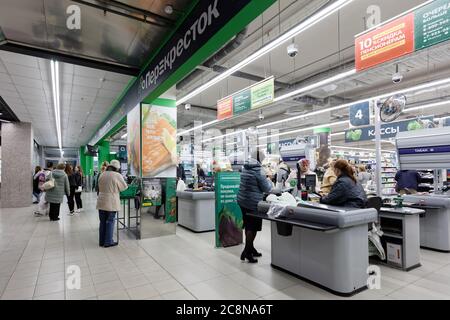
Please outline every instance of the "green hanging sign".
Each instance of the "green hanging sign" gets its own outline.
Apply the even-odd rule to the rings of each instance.
[[[218,172],[215,176],[215,229],[216,247],[227,247],[237,245],[243,243],[243,222],[242,213],[237,201],[237,196],[239,191],[240,181],[240,172]]]
[[[437,0],[415,11],[415,49],[418,50],[427,48],[450,39],[450,0]]]

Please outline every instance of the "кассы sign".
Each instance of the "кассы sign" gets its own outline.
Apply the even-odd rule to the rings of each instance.
[[[384,139],[388,138],[392,138],[396,136],[398,132],[411,131],[425,128],[426,124],[431,121],[433,121],[433,116],[417,119],[413,119],[395,122],[384,124],[381,127],[381,138]],[[350,129],[345,131],[345,142],[348,143],[360,141],[365,141],[375,139],[375,126],[365,126],[367,127],[362,127]]]

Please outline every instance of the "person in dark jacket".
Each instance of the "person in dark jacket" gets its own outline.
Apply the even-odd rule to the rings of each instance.
[[[69,210],[69,215],[74,215],[74,199],[76,187],[76,183],[75,178],[72,167],[70,164],[66,164],[65,168],[65,172],[68,178],[69,182],[70,191],[69,195],[67,195]]]
[[[345,159],[338,159],[334,165],[334,169],[337,179],[331,189],[329,194],[321,198],[321,203],[338,206],[361,208],[365,208],[367,204],[367,198],[364,189],[356,180],[353,169]]]
[[[73,174],[75,182],[76,187],[75,194],[75,201],[77,208],[76,212],[78,213],[83,211],[81,195],[83,193],[81,192],[83,184],[83,175],[82,170],[80,166],[76,166]]]
[[[242,212],[245,231],[245,247],[241,255],[241,260],[247,259],[250,263],[254,263],[258,260],[254,258],[262,255],[254,247],[254,240],[258,231],[262,231],[262,220],[254,217],[248,216],[249,213],[256,213],[258,202],[263,201],[263,194],[271,192],[272,185],[268,179],[267,179],[260,162],[260,158],[258,150],[252,157],[252,158],[247,161],[242,170],[241,176],[240,187],[237,199]]]
[[[396,190],[400,195],[409,194],[413,194],[417,193],[418,186],[420,182],[421,177],[417,171],[413,170],[401,170],[396,173],[394,180],[395,178],[396,184]]]

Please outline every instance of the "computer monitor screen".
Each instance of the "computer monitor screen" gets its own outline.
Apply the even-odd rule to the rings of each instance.
[[[316,183],[316,175],[312,175],[313,174],[309,175],[305,175],[305,184],[304,184],[307,189],[311,191],[315,191]]]

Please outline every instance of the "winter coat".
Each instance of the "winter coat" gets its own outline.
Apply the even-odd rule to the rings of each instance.
[[[365,208],[367,203],[367,198],[364,190],[360,183],[356,183],[348,176],[342,173],[338,178],[332,187],[330,192],[328,195],[321,198],[321,203],[338,206],[349,207],[361,208]]]
[[[327,169],[324,175],[323,180],[321,186],[321,192],[325,194],[329,194],[333,185],[337,179],[337,178],[332,167],[331,169],[331,167]]]
[[[272,185],[264,173],[261,165],[258,161],[254,159],[250,159],[248,163],[244,165],[241,175],[240,187],[237,199],[239,205],[243,207],[256,212],[258,203],[263,200],[263,194],[268,192],[272,190]]]
[[[128,186],[123,177],[120,173],[112,171],[106,171],[101,173],[98,180],[98,188],[99,190],[97,202],[97,209],[105,211],[114,212],[121,210],[120,201],[120,193],[128,188]]]
[[[78,188],[76,187],[82,186],[82,178],[80,173],[79,172],[75,172],[68,176],[70,185],[72,187]]]
[[[69,181],[67,176],[65,172],[57,169],[52,171],[52,173],[48,175],[47,180],[53,177],[55,184],[54,188],[46,191],[46,198],[47,202],[52,203],[62,203],[64,199],[64,195],[69,195],[70,193]]]

